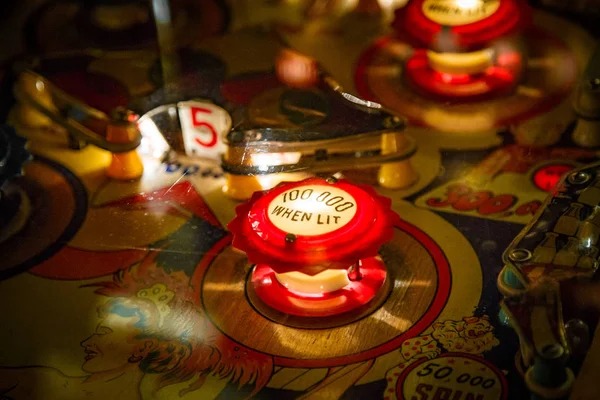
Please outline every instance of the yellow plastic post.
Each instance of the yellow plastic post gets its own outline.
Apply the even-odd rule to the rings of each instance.
[[[393,189],[401,189],[409,187],[416,182],[418,176],[411,164],[409,158],[400,162],[388,163],[381,166],[379,170],[378,180],[380,185],[386,188]],[[407,146],[408,142],[404,133],[386,133],[382,135],[381,144],[381,150],[382,154],[389,154],[401,150]]]
[[[235,200],[248,200],[254,192],[263,190],[263,189],[257,177],[253,176],[239,175],[234,175],[229,173],[225,173],[226,182],[223,188],[223,191],[225,195]],[[245,153],[245,149],[241,147],[229,147],[225,153],[225,160],[230,163],[242,165],[250,165],[251,161],[251,157]]]

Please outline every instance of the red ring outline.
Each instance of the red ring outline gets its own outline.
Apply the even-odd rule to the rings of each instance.
[[[485,365],[493,371],[498,377],[502,387],[502,391],[500,400],[507,400],[508,396],[508,383],[502,371],[490,362],[482,357],[478,357],[467,353],[450,352],[448,353],[444,353],[435,358],[456,357],[467,358],[471,360],[477,361]],[[398,400],[405,400],[402,389],[408,374],[418,367],[418,366],[427,362],[432,361],[432,359],[427,358],[423,358],[409,365],[398,377],[395,387]]]
[[[387,275],[383,262],[373,257],[362,260],[364,265],[360,268],[363,278],[359,281],[351,281],[346,287],[324,294],[320,297],[308,297],[291,291],[278,281],[273,270],[267,265],[257,265],[251,276],[252,283],[256,294],[262,301],[270,307],[286,314],[308,317],[329,317],[348,312],[365,305],[375,298],[384,285]],[[320,301],[330,302],[331,307],[325,308],[316,308],[312,306]],[[268,283],[262,283],[265,277],[269,278]]]
[[[449,297],[452,284],[452,275],[449,263],[443,251],[432,238],[415,226],[401,219],[394,224],[396,228],[404,231],[424,246],[432,258],[438,272],[438,288],[430,306],[419,320],[405,332],[380,345],[368,350],[353,354],[325,359],[299,359],[277,356],[273,356],[274,364],[278,366],[300,368],[319,368],[336,367],[368,360],[390,352],[400,347],[403,342],[420,334],[434,322],[443,310]],[[194,287],[201,288],[205,273],[215,259],[223,250],[227,246],[231,244],[233,235],[229,234],[219,241],[200,262],[193,275],[191,283]],[[217,330],[235,342],[238,342],[229,336],[214,323],[210,314],[206,313],[207,317]],[[201,290],[197,290],[196,300],[203,305],[203,309],[207,311],[202,302]]]

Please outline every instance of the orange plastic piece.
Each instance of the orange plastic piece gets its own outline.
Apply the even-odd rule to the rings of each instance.
[[[143,164],[141,158],[136,150],[132,150],[124,153],[113,153],[111,163],[107,170],[107,175],[111,178],[117,180],[132,180],[139,179],[143,173]],[[107,141],[114,143],[125,143],[131,141],[137,133],[135,124],[127,122],[109,124],[107,128]]]

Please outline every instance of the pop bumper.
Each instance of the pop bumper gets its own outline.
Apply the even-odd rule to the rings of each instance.
[[[345,180],[310,178],[296,183],[284,183],[268,191],[256,192],[249,201],[236,208],[236,217],[228,226],[234,236],[233,247],[245,251],[250,262],[255,264],[251,278],[252,288],[260,300],[270,307],[286,314],[307,317],[325,317],[342,314],[367,305],[383,289],[387,274],[383,260],[378,255],[379,248],[393,237],[393,224],[400,218],[390,209],[391,201],[379,195],[370,187],[352,184]]]

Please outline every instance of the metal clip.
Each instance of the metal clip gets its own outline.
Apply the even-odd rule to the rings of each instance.
[[[73,138],[96,146],[114,153],[128,152],[138,147],[141,141],[141,134],[137,128],[130,130],[135,133],[128,138],[113,142],[106,140],[106,130],[109,125],[116,124],[131,124],[135,126],[133,122],[127,120],[128,116],[134,113],[125,109],[115,109],[111,116],[86,104],[80,100],[62,91],[41,75],[29,69],[19,71],[22,82],[31,82],[48,94],[52,99],[53,109],[43,104],[33,95],[23,88],[22,84],[18,83],[14,88],[14,94],[17,100],[33,108],[66,130]],[[101,132],[94,131],[82,123],[94,120],[94,126],[98,125]]]

